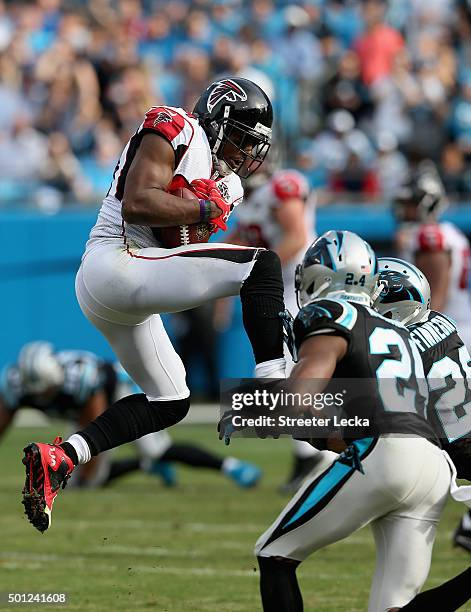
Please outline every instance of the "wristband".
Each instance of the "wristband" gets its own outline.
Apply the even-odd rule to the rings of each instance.
[[[208,200],[200,199],[199,201],[200,213],[200,221],[202,222],[206,222],[210,221],[211,217],[211,202]]]

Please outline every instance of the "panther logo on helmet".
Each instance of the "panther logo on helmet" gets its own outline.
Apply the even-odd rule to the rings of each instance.
[[[218,103],[223,100],[227,100],[228,102],[245,101],[247,100],[247,93],[236,83],[230,79],[225,79],[225,80],[218,82],[209,96],[207,103],[207,108],[210,113]]]

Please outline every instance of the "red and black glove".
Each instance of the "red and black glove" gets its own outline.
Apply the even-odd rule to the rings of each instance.
[[[216,185],[216,182],[210,179],[196,179],[191,182],[191,190],[200,198],[214,202],[221,211],[220,215],[209,220],[213,233],[217,232],[220,228],[223,232],[227,230],[227,226],[226,222],[230,213],[230,207],[222,196]]]

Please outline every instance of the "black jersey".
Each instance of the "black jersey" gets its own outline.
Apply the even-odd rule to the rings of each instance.
[[[442,442],[442,446],[447,450],[457,466],[459,477],[471,479],[471,358],[468,350],[461,338],[453,321],[441,313],[429,311],[423,321],[409,326],[411,335],[417,346],[422,358],[429,388],[428,418]]]
[[[344,410],[348,417],[358,415],[374,423],[376,433],[399,433],[414,434],[435,440],[434,430],[425,419],[425,407],[427,399],[427,388],[421,359],[415,344],[411,339],[409,331],[402,325],[385,318],[375,311],[363,305],[335,299],[317,299],[301,309],[294,322],[295,345],[298,350],[305,339],[314,335],[334,334],[344,337],[348,343],[348,349],[345,355],[338,363],[332,379],[350,380],[349,392],[354,399],[346,403]]]
[[[117,382],[117,375],[113,364],[104,361],[92,353],[84,351],[59,351],[56,356],[64,371],[64,378],[63,383],[54,396],[45,398],[40,395],[26,394],[23,389],[19,368],[15,363],[5,367],[0,376],[0,398],[8,410],[14,411],[23,406],[36,408],[51,416],[76,420],[86,403],[99,389],[105,391],[108,401],[111,401],[115,391]]]

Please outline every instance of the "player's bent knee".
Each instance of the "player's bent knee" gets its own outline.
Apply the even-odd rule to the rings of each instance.
[[[190,397],[180,399],[167,401],[161,400],[148,402],[153,409],[158,410],[159,420],[159,425],[156,431],[169,427],[176,424],[185,418],[188,413],[190,406]]]
[[[258,284],[261,283],[265,284],[266,282],[274,279],[278,280],[282,278],[281,263],[279,256],[274,251],[268,250],[261,250],[258,254],[251,272],[244,284],[240,293],[246,292]]]

